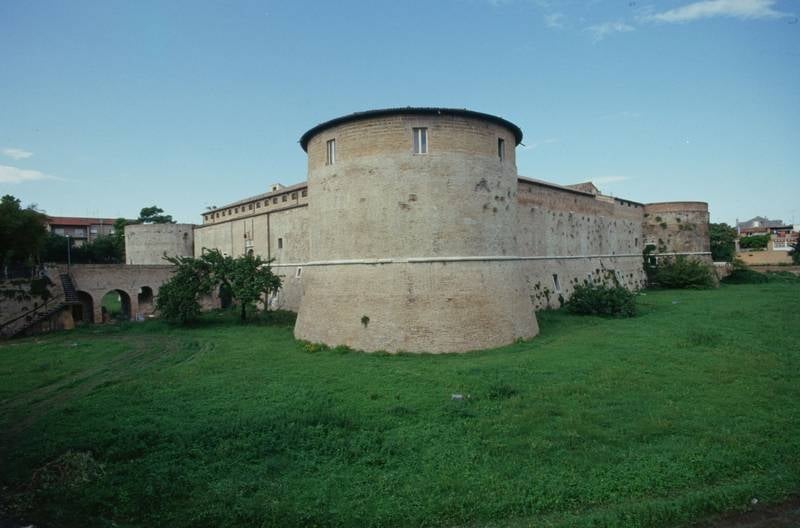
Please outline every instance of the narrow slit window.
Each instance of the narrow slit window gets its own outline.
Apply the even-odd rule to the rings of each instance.
[[[333,165],[335,162],[335,139],[331,139],[326,142],[326,165]]]
[[[425,154],[428,152],[427,139],[427,128],[413,128],[413,146],[415,154]]]
[[[282,249],[283,247],[283,238],[278,238],[278,249]]]
[[[298,267],[296,271],[296,276],[298,279],[301,275],[302,271],[302,267]]]
[[[558,275],[557,274],[553,274],[553,280],[554,288],[556,293],[560,293],[561,289]]]
[[[502,162],[505,158],[505,140],[502,138],[498,138],[498,146],[497,144],[498,156],[499,158]]]

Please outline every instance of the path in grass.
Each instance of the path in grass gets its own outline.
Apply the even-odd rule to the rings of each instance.
[[[540,314],[541,335],[534,340],[491,351],[451,356],[390,356],[327,350],[310,353],[292,338],[290,325],[241,327],[229,320],[192,329],[172,329],[158,322],[120,327],[89,328],[0,346],[1,485],[8,486],[7,502],[36,521],[66,526],[144,525],[209,526],[232,523],[253,526],[673,526],[719,511],[747,508],[753,498],[768,504],[800,489],[800,352],[796,341],[800,285],[771,283],[693,292],[651,292],[639,298],[642,316],[628,320],[584,318],[557,313]],[[93,455],[50,486],[29,486],[33,471],[69,452]]]

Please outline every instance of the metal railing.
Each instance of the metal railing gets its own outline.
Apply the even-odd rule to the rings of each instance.
[[[9,320],[0,323],[0,335],[8,337],[6,330],[9,326],[23,318],[27,318],[25,322],[26,323],[32,322],[36,317],[38,312],[45,314],[54,307],[65,304],[64,301],[64,294],[62,293],[53,297],[46,299],[42,305],[38,305]],[[14,330],[14,331],[18,331],[22,328]]]

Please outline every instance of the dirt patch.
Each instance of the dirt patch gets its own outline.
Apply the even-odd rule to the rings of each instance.
[[[724,514],[710,518],[692,525],[693,528],[795,528],[800,527],[800,496],[796,496],[779,504],[761,506],[759,503],[751,507],[750,511]]]

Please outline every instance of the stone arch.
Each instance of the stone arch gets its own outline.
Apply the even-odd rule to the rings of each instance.
[[[108,322],[115,319],[127,321],[131,319],[131,296],[125,291],[121,289],[112,289],[104,294],[101,300],[101,316],[103,322]]]
[[[137,295],[138,312],[144,315],[151,315],[154,311],[154,296],[153,289],[148,286],[141,286]]]
[[[78,290],[76,293],[80,304],[74,305],[72,307],[72,316],[76,324],[91,324],[95,322],[94,309],[95,303],[91,294],[82,290]]]

